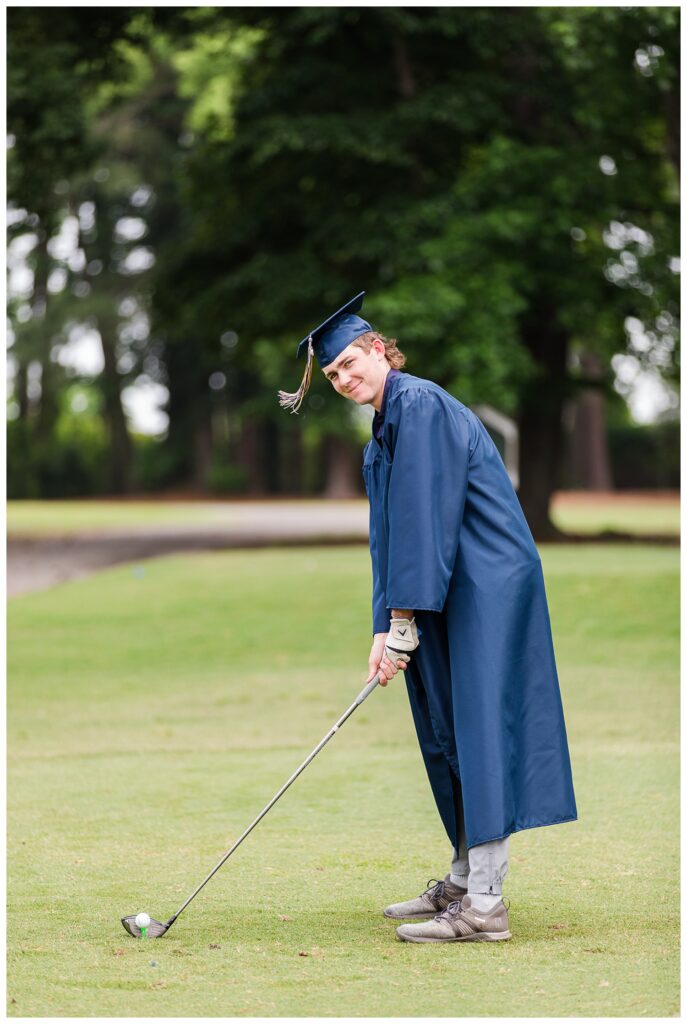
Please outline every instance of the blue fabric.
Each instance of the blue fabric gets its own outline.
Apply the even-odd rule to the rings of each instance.
[[[355,314],[362,308],[365,292],[361,292],[324,321],[299,343],[297,350],[298,359],[307,352],[308,341],[312,339],[314,354],[320,367],[324,368],[336,359],[344,349],[361,335],[372,330],[371,324]]]
[[[372,430],[373,438],[381,442],[381,439],[386,412],[387,401],[390,389],[390,384],[393,379],[401,374],[401,370],[391,368],[387,374],[382,401],[379,411],[375,413],[372,424]]]
[[[567,740],[541,563],[534,541],[498,451],[478,417],[434,383],[400,372],[389,381],[381,437],[365,447],[363,472],[370,505],[370,545],[373,575],[373,633],[388,631],[391,608],[413,608],[422,639],[405,674],[411,708],[432,791],[449,838],[457,849],[461,802],[468,848],[524,829],[577,819]]]

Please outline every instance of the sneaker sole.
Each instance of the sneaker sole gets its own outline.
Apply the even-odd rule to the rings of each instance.
[[[388,919],[401,921],[406,920],[429,920],[434,918],[441,911],[434,911],[422,914],[408,915],[396,915],[388,913],[385,909],[383,912],[383,916]]]
[[[476,933],[466,936],[456,936],[452,938],[439,938],[397,935],[397,938],[401,941],[417,943],[433,943],[481,941],[502,941],[512,939],[512,933],[509,931],[501,933]]]

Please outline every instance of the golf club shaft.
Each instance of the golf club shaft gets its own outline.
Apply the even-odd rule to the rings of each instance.
[[[377,674],[363,689],[355,700],[303,762],[296,770],[229,850],[165,925],[168,929],[172,924],[227,860],[291,785],[335,734],[355,710],[369,695],[380,681]]]

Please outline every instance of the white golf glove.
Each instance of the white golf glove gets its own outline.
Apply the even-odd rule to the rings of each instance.
[[[402,657],[406,662],[410,662],[410,652],[415,650],[419,643],[418,633],[414,618],[410,619],[404,618],[391,618],[390,630],[387,636],[384,652],[394,666],[398,667],[398,659]]]

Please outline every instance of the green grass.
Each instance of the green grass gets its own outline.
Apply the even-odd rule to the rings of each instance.
[[[363,548],[244,552],[170,557],[146,563],[143,577],[127,565],[53,590],[13,599],[9,604],[8,1013],[12,1016],[555,1016],[670,1016],[679,1014],[678,552],[669,548],[596,546],[543,548],[580,818],[576,823],[518,833],[511,840],[511,865],[506,884],[514,940],[501,944],[419,946],[399,943],[379,910],[388,902],[418,894],[428,877],[445,874],[449,852],[424,773],[401,681],[376,691],[161,941],[141,943],[124,934],[118,917],[143,909],[164,920],[175,910],[352,700],[363,681],[369,640],[369,555]]]
[[[610,531],[642,535],[667,535],[678,536],[680,532],[680,505],[678,495],[668,496],[654,495],[650,492],[627,494],[620,493],[610,496],[589,494],[579,495],[560,492],[553,501],[551,517],[556,526],[567,532],[589,534]]]
[[[7,528],[10,535],[20,536],[67,535],[82,532],[98,532],[139,527],[210,524],[217,523],[221,507],[213,503],[195,502],[79,500],[28,501],[8,501],[7,506]],[[226,504],[222,517],[232,523],[232,516],[226,512]]]
[[[157,501],[58,500],[54,501],[9,501],[7,507],[7,525],[10,536],[31,536],[71,535],[81,532],[97,533],[105,531],[155,527],[231,526],[250,518],[252,505],[234,501]],[[552,520],[563,530],[581,533],[591,533],[610,530],[640,534],[679,534],[680,516],[678,496],[657,496],[653,494],[583,495],[581,501],[577,494],[562,492],[552,502]],[[321,502],[304,499],[300,503],[309,510],[316,509]],[[279,502],[272,503],[278,516]],[[290,501],[289,508],[297,502]]]

